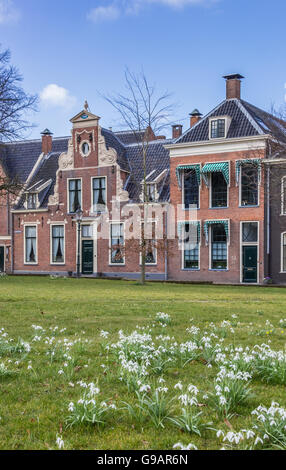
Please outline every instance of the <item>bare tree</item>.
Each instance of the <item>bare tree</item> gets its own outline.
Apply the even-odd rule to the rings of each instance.
[[[35,111],[37,106],[37,96],[28,94],[21,88],[22,77],[16,67],[10,65],[11,54],[9,50],[0,51],[0,142],[16,140],[23,137],[24,132],[33,126],[25,119],[25,115],[31,111]],[[11,180],[8,175],[0,175],[0,199],[7,201],[7,197],[16,197],[23,186],[18,179]],[[1,147],[0,149],[0,158],[1,156]]]
[[[147,177],[147,169],[146,164],[149,145],[150,141],[155,139],[157,135],[161,133],[164,128],[170,124],[170,117],[173,113],[174,109],[174,105],[170,103],[171,94],[167,92],[161,94],[157,94],[156,87],[149,83],[143,71],[137,75],[127,69],[125,71],[125,83],[126,93],[122,94],[110,95],[104,96],[105,100],[112,105],[115,110],[119,113],[123,125],[132,132],[141,152],[142,158],[143,179],[140,183],[142,187],[141,198],[143,217],[140,241],[141,265],[141,284],[145,284],[146,262],[150,248],[150,241],[145,237],[145,233],[147,222],[147,208],[148,204],[153,203],[148,192]]]

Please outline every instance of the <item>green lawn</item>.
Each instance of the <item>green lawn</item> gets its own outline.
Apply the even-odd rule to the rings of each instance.
[[[0,332],[0,362],[5,366],[2,373],[0,369],[0,449],[56,449],[56,437],[61,436],[67,449],[171,449],[176,442],[195,444],[199,449],[220,449],[223,444],[214,431],[206,430],[200,436],[183,432],[169,420],[164,421],[164,427],[157,428],[147,414],[143,416],[141,423],[124,409],[123,401],[135,406],[137,396],[119,377],[120,367],[118,357],[106,351],[105,346],[118,341],[119,329],[129,334],[136,329],[141,333],[150,331],[139,328],[149,325],[151,334],[156,345],[181,343],[191,339],[191,333],[185,330],[194,325],[203,331],[216,334],[215,343],[220,343],[224,347],[231,344],[251,347],[270,341],[271,349],[284,350],[286,330],[278,322],[286,317],[286,289],[270,288],[150,283],[143,287],[134,282],[84,279],[57,279],[30,277],[0,277],[0,328],[4,329],[8,336]],[[163,377],[168,388],[167,399],[171,400],[180,391],[173,386],[180,381],[183,385],[194,384],[200,391],[199,399],[203,422],[213,421],[212,428],[226,431],[247,428],[251,425],[251,411],[261,404],[269,406],[273,400],[286,407],[285,390],[286,378],[279,383],[263,381],[261,377],[254,376],[250,383],[252,394],[246,403],[238,407],[228,421],[219,415],[203,396],[211,390],[219,367],[215,360],[203,360],[199,358],[183,366],[178,360],[171,362],[170,368],[158,374],[152,372],[142,381],[154,387],[158,386],[158,378]],[[66,420],[70,413],[68,407],[70,402],[76,403],[85,391],[76,382],[94,382],[100,389],[99,399],[116,404],[117,409],[110,412],[103,427],[84,423],[67,428]],[[171,315],[171,323],[164,328],[154,321],[157,311]],[[13,347],[20,338],[29,343],[31,351],[24,351]],[[178,401],[173,400],[172,416],[178,414]],[[100,336],[101,329],[111,334],[107,340]],[[62,343],[65,338],[73,343],[68,350]],[[233,326],[220,326],[223,320],[229,320]],[[45,331],[32,329],[32,325],[41,326]],[[165,341],[158,335],[169,335],[170,339]],[[48,355],[54,349],[55,356]],[[63,356],[66,351],[70,359]],[[58,374],[59,370],[64,370],[64,374]],[[267,320],[272,324],[265,326]],[[38,341],[32,340],[39,335]],[[54,340],[45,339],[55,336]]]

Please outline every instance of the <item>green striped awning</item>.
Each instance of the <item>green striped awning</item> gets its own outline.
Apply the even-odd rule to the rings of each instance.
[[[220,224],[224,226],[226,237],[229,238],[229,220],[208,220],[204,222],[204,232],[206,239],[207,244],[208,242],[209,226],[212,225],[216,224]]]
[[[188,165],[179,165],[176,169],[176,174],[178,182],[179,187],[181,187],[181,175],[182,171],[189,170],[195,170],[198,183],[199,186],[201,181],[200,168],[200,164],[190,164]]]
[[[178,234],[179,238],[180,238],[184,226],[190,224],[188,225],[193,225],[197,226],[197,238],[198,242],[200,241],[201,231],[201,225],[200,221],[182,221],[178,222]]]
[[[258,181],[260,184],[261,180],[261,171],[262,163],[260,159],[244,159],[242,160],[237,160],[236,163],[235,174],[236,172],[236,180],[237,186],[239,183],[239,178],[240,174],[241,166],[249,164],[251,164],[257,167],[258,169]]]
[[[205,164],[202,170],[202,174],[206,185],[208,186],[209,182],[208,181],[207,175],[211,173],[217,172],[221,172],[223,175],[227,184],[229,184],[230,177],[229,176],[229,162],[215,162],[213,163],[209,163]]]

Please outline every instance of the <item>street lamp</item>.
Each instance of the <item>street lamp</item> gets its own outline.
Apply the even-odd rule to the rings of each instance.
[[[78,235],[77,254],[77,278],[81,277],[80,276],[80,256],[81,238],[81,224],[82,220],[83,212],[80,207],[79,207],[76,212],[77,231]]]

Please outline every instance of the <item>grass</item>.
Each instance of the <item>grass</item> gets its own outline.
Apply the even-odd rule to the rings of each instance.
[[[4,363],[8,371],[0,376],[0,449],[56,449],[56,436],[61,435],[67,449],[171,449],[176,442],[193,443],[200,449],[219,449],[221,445],[214,432],[208,431],[201,436],[185,434],[169,421],[161,428],[155,427],[151,420],[136,421],[124,408],[123,402],[134,403],[134,392],[128,391],[126,385],[118,380],[118,364],[111,358],[106,357],[103,346],[107,341],[100,336],[101,329],[110,332],[109,342],[118,342],[118,330],[131,333],[137,326],[141,327],[154,323],[153,335],[167,334],[182,342],[190,339],[186,328],[193,324],[207,330],[211,321],[218,327],[217,331],[226,344],[252,346],[270,341],[272,349],[284,349],[286,332],[279,324],[280,319],[285,318],[286,302],[286,289],[231,286],[191,285],[149,283],[143,288],[135,282],[85,279],[56,279],[33,277],[6,277],[0,280],[0,325],[14,341],[7,347],[0,347],[0,363]],[[76,383],[81,380],[99,385],[101,398],[117,403],[117,411],[112,413],[105,426],[101,428],[92,425],[80,424],[74,427],[65,427],[69,402],[79,400],[82,391]],[[263,382],[257,378],[250,383],[253,394],[246,405],[240,407],[228,425],[237,430],[249,426],[251,411],[261,404],[269,407],[273,399],[285,407],[285,386]],[[218,371],[218,367],[208,368],[205,361],[190,361],[185,367],[175,366],[165,369],[164,378],[170,390],[179,380],[185,385],[192,383],[204,392],[208,392]],[[51,347],[43,341],[46,336],[62,340],[87,339],[88,343],[81,342],[71,347],[70,352],[73,359],[63,375],[57,372],[63,368],[65,350],[56,349],[54,357],[46,354]],[[202,408],[206,422],[212,421],[215,429],[228,429],[223,419],[218,417],[204,402]],[[220,325],[223,320],[231,320],[233,314],[238,316],[239,323],[233,333],[226,332]],[[164,327],[154,320],[158,311],[171,315],[171,323]],[[39,325],[46,330],[40,341],[32,342],[33,337],[42,333],[33,330],[32,325]],[[31,352],[12,346],[19,344],[20,338],[31,345]],[[159,377],[154,374],[148,381],[155,381]],[[267,319],[275,328],[266,326]],[[108,366],[105,371],[101,364]]]

